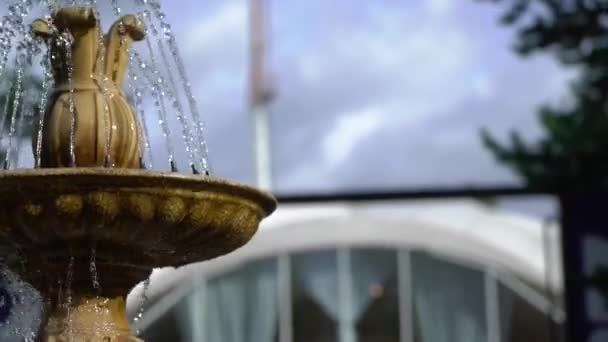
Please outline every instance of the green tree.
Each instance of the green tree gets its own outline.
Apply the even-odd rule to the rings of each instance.
[[[543,138],[533,144],[525,144],[517,132],[512,132],[510,144],[502,145],[486,131],[482,131],[483,142],[497,158],[515,170],[532,188],[553,189],[572,189],[608,187],[608,0],[477,0],[503,4],[506,10],[500,21],[505,25],[515,27],[517,34],[515,50],[524,57],[537,52],[552,53],[561,63],[579,68],[580,74],[571,87],[574,103],[566,109],[547,105],[539,109],[539,118],[545,134]]]

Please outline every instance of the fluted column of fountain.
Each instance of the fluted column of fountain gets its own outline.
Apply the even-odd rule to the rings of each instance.
[[[51,20],[38,20],[33,25],[34,34],[45,38],[51,45],[52,60],[56,85],[49,109],[45,115],[41,146],[41,167],[94,167],[109,166],[121,168],[139,168],[142,148],[136,116],[121,90],[129,62],[128,50],[132,42],[144,39],[144,26],[135,16],[126,16],[115,23],[108,34],[104,36],[95,11],[89,8],[80,8],[74,7],[61,9]]]

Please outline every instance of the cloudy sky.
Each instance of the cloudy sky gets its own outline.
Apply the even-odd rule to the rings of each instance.
[[[407,188],[510,184],[518,182],[517,177],[496,162],[480,144],[479,129],[485,127],[504,139],[513,128],[521,132],[531,141],[541,133],[534,113],[540,104],[562,102],[567,96],[568,80],[575,76],[575,70],[566,70],[544,54],[522,60],[510,50],[514,40],[513,29],[499,26],[500,7],[473,0],[376,0],[372,1],[324,0],[288,1],[268,0],[270,47],[268,65],[278,95],[270,106],[274,188],[280,193]],[[176,33],[200,109],[206,120],[212,167],[217,176],[252,184],[253,176],[250,118],[248,111],[248,18],[247,0],[163,0],[165,12]],[[164,149],[160,131],[156,126],[154,152]],[[107,16],[112,17],[108,2],[99,2]],[[126,7],[130,0],[120,0],[120,4]],[[147,113],[154,122],[156,113]]]
[[[548,55],[522,59],[510,51],[514,37],[511,29],[497,25],[500,8],[472,1],[424,0],[356,2],[345,0],[270,1],[270,69],[279,94],[271,107],[273,163],[275,188],[280,192],[327,191],[354,189],[502,184],[517,182],[517,178],[508,170],[497,164],[479,143],[479,128],[486,127],[502,138],[512,129],[518,129],[530,140],[541,133],[533,112],[540,104],[561,102],[567,94],[567,83],[575,71],[562,69]],[[208,127],[212,162],[217,175],[247,182],[253,181],[247,101],[247,2],[242,0],[181,0],[165,2],[166,11],[177,32]]]

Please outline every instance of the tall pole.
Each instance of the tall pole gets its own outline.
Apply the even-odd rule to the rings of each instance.
[[[270,145],[269,109],[268,105],[272,97],[272,90],[268,81],[268,77],[266,67],[267,37],[266,26],[267,28],[265,0],[250,0],[249,7],[250,57],[250,113],[253,125],[253,141],[256,183],[259,188],[268,191],[272,190],[272,165]]]

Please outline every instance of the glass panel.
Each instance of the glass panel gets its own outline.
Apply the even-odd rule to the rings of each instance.
[[[415,342],[487,342],[487,336],[484,289],[484,276],[482,272],[470,269],[421,253],[412,253],[413,292],[415,337]]]
[[[240,342],[270,342],[275,341],[278,329],[278,305],[277,272],[277,259],[270,259],[249,264],[232,272],[210,281],[207,286],[205,318],[206,342],[223,342],[227,341]]]
[[[557,341],[562,332],[561,327],[550,320],[549,317],[540,311],[524,298],[503,284],[499,284],[499,297],[502,333],[501,342],[536,341],[540,342]]]
[[[292,281],[294,342],[330,342],[337,341],[337,326],[339,310],[339,300],[337,284],[337,259],[336,250],[322,251],[304,254],[299,254],[292,256]]]
[[[397,280],[397,256],[395,251],[385,250],[358,249],[352,251],[351,257],[353,288],[352,308],[359,342],[399,342],[399,302]]]
[[[226,341],[243,342],[275,342],[278,329],[278,297],[276,273],[277,269],[276,259],[267,259],[246,264],[219,277],[208,281],[205,287],[200,288],[186,296],[182,300],[144,332],[144,340],[148,342],[163,342],[167,341],[184,342],[200,342],[204,337],[206,342],[222,342]]]
[[[140,338],[147,342],[162,342],[166,341],[187,342],[191,341],[185,335],[189,333],[189,331],[184,331],[184,327],[180,321],[180,312],[186,308],[189,300],[189,296],[187,296],[169,311],[164,314],[145,330],[141,334]]]

